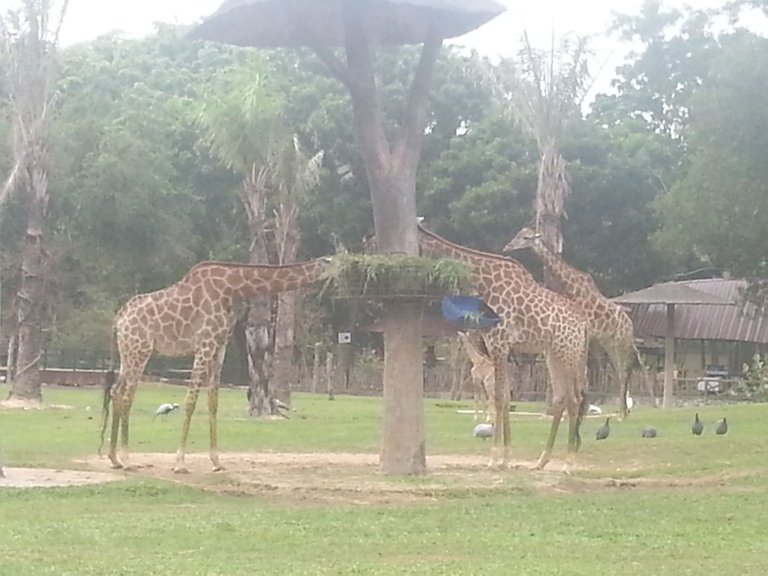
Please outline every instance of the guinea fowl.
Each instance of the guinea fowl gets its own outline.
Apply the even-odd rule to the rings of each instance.
[[[716,429],[716,434],[719,435],[723,435],[727,433],[728,429],[728,425],[725,416],[723,419],[718,425]]]
[[[698,412],[696,413],[694,422],[692,425],[691,430],[693,435],[701,435],[703,431],[703,423],[700,421]]]
[[[642,433],[642,437],[645,438],[654,438],[657,436],[657,432],[655,428],[651,426],[648,426],[643,429]]]
[[[610,431],[610,424],[609,426],[610,417],[608,417],[604,425],[598,428],[596,432],[596,440],[602,440],[606,439],[609,435]]]
[[[493,437],[495,432],[495,428],[493,424],[487,423],[480,423],[474,427],[473,432],[474,437],[479,438],[485,439]]]

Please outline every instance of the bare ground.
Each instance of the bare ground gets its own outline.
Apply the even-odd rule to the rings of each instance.
[[[4,477],[0,477],[0,489],[7,487],[12,488],[55,487],[75,486],[108,482],[123,479],[120,475],[102,472],[43,468],[24,468],[2,467]]]
[[[212,473],[207,453],[187,454],[188,474],[173,474],[175,453],[131,453],[131,470],[112,470],[107,459],[94,456],[73,463],[79,470],[28,469],[5,468],[6,479],[0,478],[0,486],[31,487],[67,486],[112,481],[128,477],[140,477],[162,479],[213,492],[238,495],[265,495],[301,505],[343,503],[360,505],[394,503],[424,502],[459,493],[525,490],[550,495],[621,489],[657,489],[726,486],[735,479],[751,475],[748,470],[734,474],[719,474],[696,478],[652,477],[634,478],[647,464],[631,460],[608,468],[581,460],[568,464],[562,460],[552,460],[544,471],[532,470],[533,461],[513,461],[507,469],[489,468],[487,455],[435,455],[428,457],[428,475],[409,478],[386,476],[379,471],[378,455],[369,453],[222,453],[221,460],[226,470]]]

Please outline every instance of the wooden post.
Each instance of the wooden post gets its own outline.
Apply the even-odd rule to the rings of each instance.
[[[320,376],[320,361],[321,343],[317,341],[314,346],[313,368],[312,375],[311,392],[316,395]]]
[[[666,307],[666,324],[665,347],[665,367],[664,382],[663,401],[662,405],[664,409],[672,407],[674,399],[674,375],[675,353],[675,339],[674,335],[675,327],[675,304],[668,303]]]
[[[326,356],[326,382],[328,397],[329,400],[334,400],[333,373],[333,352],[328,352]]]

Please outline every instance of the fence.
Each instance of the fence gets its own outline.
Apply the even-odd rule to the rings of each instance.
[[[321,362],[313,362],[314,351],[309,351],[297,366],[297,381],[292,384],[292,390],[310,392],[326,392],[329,387],[336,393],[374,396],[383,394],[383,366],[381,361],[369,359],[363,362],[352,363],[347,369],[336,363],[326,366],[324,353]],[[80,386],[101,385],[110,361],[108,351],[76,350],[45,350],[41,362],[42,379],[45,384]],[[548,373],[542,359],[527,355],[508,364],[509,376],[513,398],[520,401],[542,401],[546,397],[548,385]],[[424,392],[426,397],[443,398],[455,398],[473,394],[467,366],[460,364],[455,366],[445,360],[433,365],[424,365]],[[616,402],[619,395],[612,368],[604,362],[592,362],[590,366],[589,399],[594,403]],[[170,358],[152,356],[145,372],[150,377],[184,384],[189,377],[192,363],[191,358]],[[229,349],[222,373],[223,385],[247,385],[236,350]],[[700,389],[693,380],[680,378],[675,385],[675,397],[692,398],[709,395],[712,391]],[[642,402],[651,401],[641,372],[635,371],[632,376],[630,387],[633,398]],[[661,398],[663,391],[663,378],[653,371],[647,374],[656,398]],[[730,381],[717,392],[729,392],[734,385]],[[0,374],[5,375],[5,358],[0,356]],[[319,377],[313,378],[314,369],[319,369]]]

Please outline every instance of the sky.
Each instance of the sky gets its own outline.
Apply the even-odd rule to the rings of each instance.
[[[590,69],[597,87],[608,87],[615,69],[623,60],[627,48],[604,35],[613,18],[614,13],[637,13],[644,0],[591,0],[584,2],[569,0],[497,0],[507,8],[505,13],[471,33],[449,42],[475,49],[486,55],[512,55],[519,49],[522,32],[527,31],[533,45],[540,48],[548,48],[553,34],[557,38],[567,34],[595,35],[591,45],[594,55]],[[140,36],[153,32],[153,22],[193,23],[214,12],[223,0],[69,0],[69,7],[62,33],[62,43],[66,45],[93,39],[100,35],[118,31],[128,36]],[[684,3],[697,8],[711,7],[723,4],[725,0],[689,0]],[[682,0],[666,0],[666,5],[683,6]],[[1,5],[12,0],[0,0]]]

